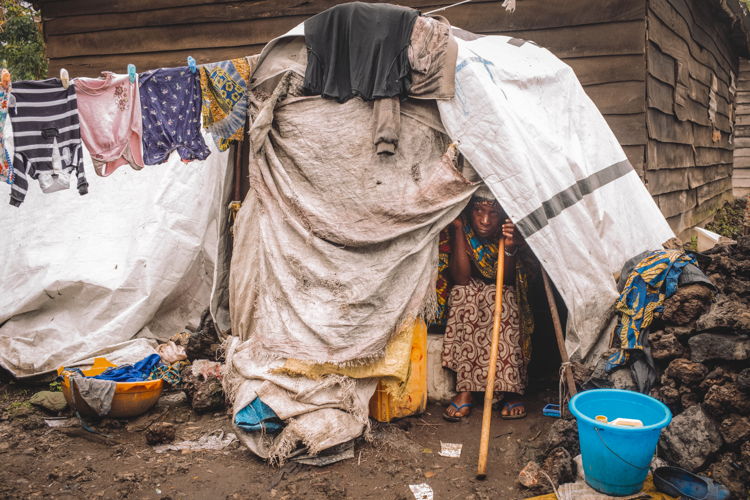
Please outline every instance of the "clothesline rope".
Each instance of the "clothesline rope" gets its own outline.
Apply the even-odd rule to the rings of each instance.
[[[474,0],[463,0],[453,4],[430,11],[423,15],[430,15],[439,12],[470,2]],[[506,8],[507,12],[514,12],[516,7],[516,0],[503,0],[502,7]]]

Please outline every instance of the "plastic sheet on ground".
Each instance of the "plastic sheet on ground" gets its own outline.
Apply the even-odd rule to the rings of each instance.
[[[154,446],[155,453],[162,453],[168,451],[180,451],[184,450],[199,451],[220,451],[225,449],[237,439],[234,433],[225,433],[221,430],[216,430],[203,435],[199,439],[182,441],[177,443]]]
[[[165,338],[191,324],[196,326],[201,312],[209,302],[216,249],[218,206],[221,202],[227,167],[227,153],[220,153],[214,148],[207,160],[183,164],[175,154],[166,164],[146,167],[138,172],[125,165],[106,178],[95,176],[88,154],[84,158],[90,193],[81,197],[75,188],[50,194],[43,194],[33,181],[26,200],[19,208],[8,205],[8,184],[0,184],[0,218],[6,222],[0,242],[0,282],[4,291],[0,296],[0,365],[17,377],[28,377],[98,356],[105,356],[114,362],[133,362],[152,352],[155,345],[145,341],[131,342],[136,336]],[[123,348],[135,348],[138,354],[119,355]]]

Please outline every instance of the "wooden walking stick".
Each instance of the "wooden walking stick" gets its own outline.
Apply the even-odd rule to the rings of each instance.
[[[546,295],[549,305],[555,332],[556,339],[560,353],[561,358],[564,368],[564,372],[567,386],[570,397],[576,395],[577,391],[575,382],[570,365],[568,363],[569,359],[565,345],[562,328],[556,303],[548,275],[544,269],[542,273]],[[560,409],[562,415],[563,408]],[[564,402],[560,401],[561,406]]]
[[[492,404],[494,393],[494,386],[498,353],[499,335],[501,325],[503,285],[504,279],[504,267],[505,245],[504,237],[501,233],[498,245],[498,257],[496,277],[496,293],[490,356],[486,389],[485,393],[478,464],[477,478],[484,479],[486,475],[492,413]]]

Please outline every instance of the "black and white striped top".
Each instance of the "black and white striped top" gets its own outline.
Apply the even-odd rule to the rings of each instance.
[[[12,186],[10,204],[19,207],[26,195],[29,179],[37,179],[40,173],[51,173],[53,169],[53,148],[56,141],[63,170],[72,173],[75,169],[77,176],[77,188],[81,195],[88,193],[88,185],[84,173],[78,111],[74,85],[64,88],[59,79],[53,78],[40,81],[23,81],[13,82],[13,94],[16,100],[16,106],[9,114],[13,128],[15,182]]]

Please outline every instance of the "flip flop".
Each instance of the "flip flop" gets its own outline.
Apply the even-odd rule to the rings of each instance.
[[[501,418],[506,420],[521,419],[526,417],[525,404],[521,401],[516,401],[514,402],[507,402],[503,403],[501,410],[506,410],[509,414],[512,409],[519,407],[521,407],[525,410],[519,414],[513,414],[503,415],[501,412]]]
[[[653,476],[654,484],[657,490],[672,496],[692,500],[724,500],[728,498],[730,494],[726,487],[704,476],[699,476],[679,467],[667,467],[658,467],[653,472]]]
[[[471,412],[470,412],[465,415],[460,416],[456,415],[451,415],[447,413],[447,407],[442,415],[445,420],[453,422],[457,422],[469,416]],[[452,400],[449,406],[453,406],[457,412],[465,407],[472,408],[474,403],[466,403],[459,406],[455,404]]]

